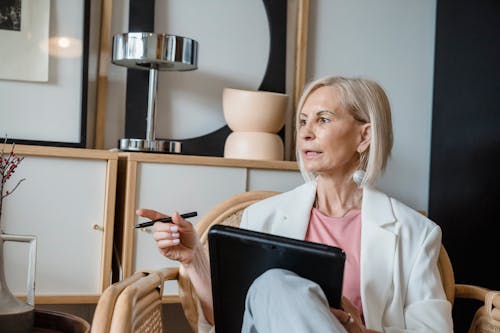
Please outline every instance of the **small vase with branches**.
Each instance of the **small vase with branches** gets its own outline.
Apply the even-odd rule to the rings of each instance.
[[[34,297],[35,275],[36,247],[36,237],[25,235],[9,235],[4,232],[4,226],[2,222],[2,210],[3,200],[14,192],[25,179],[18,180],[13,187],[7,189],[6,185],[8,180],[10,179],[23,159],[21,156],[17,156],[14,152],[15,144],[11,145],[10,152],[5,151],[7,140],[5,138],[0,153],[0,325],[2,333],[19,332],[27,333],[33,331],[34,319]],[[6,241],[22,242],[30,244],[30,255],[28,264],[27,303],[20,300],[12,294],[7,285],[5,275],[5,271],[3,253],[3,246]]]

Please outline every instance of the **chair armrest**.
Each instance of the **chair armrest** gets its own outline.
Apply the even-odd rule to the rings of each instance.
[[[486,288],[475,286],[474,285],[456,284],[455,289],[456,297],[470,299],[474,299],[485,303],[490,309],[486,309],[490,312],[491,317],[495,320],[500,321],[500,291],[492,291]]]
[[[484,303],[486,294],[490,291],[489,289],[473,285],[461,284],[456,284],[455,287],[455,297],[457,298],[472,299],[477,300]]]
[[[146,273],[140,272],[135,272],[134,274],[127,278],[111,285],[103,292],[98,301],[93,317],[91,328],[91,333],[105,333],[109,332],[110,327],[116,300],[121,293],[125,288],[146,275]]]
[[[172,281],[179,280],[179,267],[172,267],[168,268],[164,268],[157,271],[163,278],[164,281]],[[163,295],[162,298],[162,303],[169,303],[171,304],[180,303],[180,300],[179,295]]]
[[[170,280],[177,280],[179,276],[179,268],[177,267],[172,267],[168,268],[164,268],[157,271],[163,278],[165,281]]]

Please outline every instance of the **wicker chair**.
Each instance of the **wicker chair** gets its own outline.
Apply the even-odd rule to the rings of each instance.
[[[93,319],[91,333],[163,333],[162,304],[163,286],[165,280],[173,279],[178,273],[177,269],[168,268],[166,269],[148,272],[137,272],[128,278],[118,282],[108,287],[99,299]]]

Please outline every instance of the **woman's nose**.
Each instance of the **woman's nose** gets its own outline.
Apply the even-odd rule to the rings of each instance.
[[[301,125],[299,132],[300,138],[306,140],[310,140],[314,138],[314,131],[312,127],[309,123],[308,123]]]

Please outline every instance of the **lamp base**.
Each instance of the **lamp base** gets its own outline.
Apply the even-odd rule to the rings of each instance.
[[[170,153],[181,153],[182,143],[178,141],[156,140],[136,139],[123,138],[119,140],[119,149],[123,151],[142,152],[147,152]]]

